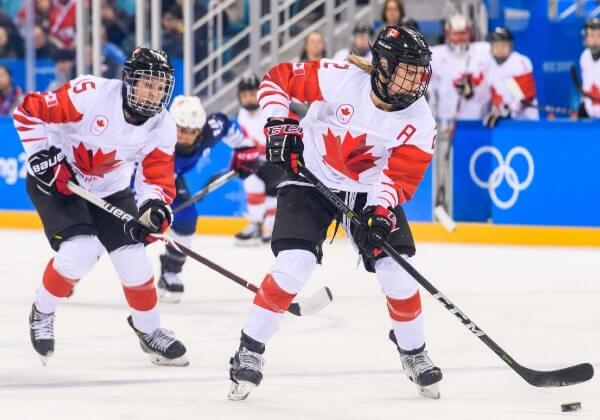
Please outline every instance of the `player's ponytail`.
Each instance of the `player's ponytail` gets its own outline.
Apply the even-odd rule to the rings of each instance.
[[[353,54],[350,54],[347,59],[351,64],[353,64],[370,75],[373,71],[374,70],[373,65],[372,65],[370,60],[364,57]]]

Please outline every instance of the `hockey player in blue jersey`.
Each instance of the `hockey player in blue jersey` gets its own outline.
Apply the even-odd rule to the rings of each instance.
[[[230,120],[224,113],[214,113],[207,115],[198,97],[192,96],[176,96],[169,110],[177,125],[177,142],[175,150],[175,173],[176,197],[173,203],[174,209],[190,197],[190,192],[183,175],[194,168],[200,158],[209,154],[211,149],[222,140],[234,150],[230,167],[243,179],[255,172],[258,165],[259,152],[254,143],[244,136],[236,120]],[[184,290],[184,286],[179,276],[186,258],[183,254],[171,247],[167,246],[164,254],[160,256],[161,266],[161,274],[158,284],[159,295],[162,301],[173,302],[179,302]],[[195,230],[198,215],[195,206],[191,205],[176,213],[171,228],[171,234],[177,241],[186,246],[190,247]]]

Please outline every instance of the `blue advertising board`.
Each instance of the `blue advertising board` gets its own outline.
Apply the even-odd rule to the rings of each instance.
[[[490,219],[497,224],[551,225],[560,226],[600,226],[600,187],[596,161],[600,152],[600,122],[576,122],[566,121],[532,122],[502,121],[496,130],[478,129],[471,123],[459,123],[456,132],[454,146],[454,176],[453,183],[454,215],[455,220],[486,221]]]

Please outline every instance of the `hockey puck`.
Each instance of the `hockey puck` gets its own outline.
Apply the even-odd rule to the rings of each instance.
[[[561,404],[561,411],[564,412],[571,412],[581,410],[582,406],[581,402],[573,402],[571,403],[567,403]]]

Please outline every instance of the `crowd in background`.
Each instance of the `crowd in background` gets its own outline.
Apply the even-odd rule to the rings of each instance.
[[[33,32],[36,60],[49,59],[54,63],[55,79],[47,86],[38,86],[39,89],[50,90],[75,77],[75,24],[76,0],[34,0],[36,13]],[[354,27],[352,38],[347,46],[338,51],[330,51],[322,34],[316,30],[308,34],[297,57],[298,61],[317,60],[325,57],[344,60],[350,53],[371,59],[369,44],[380,30],[387,25],[404,25],[419,30],[418,22],[408,16],[402,0],[386,0],[383,4],[380,16],[373,22],[365,22]],[[119,78],[128,52],[135,48],[135,0],[103,0],[101,14],[102,21],[101,34],[101,75],[108,78]],[[23,0],[0,0],[0,64],[2,59],[22,59],[24,55],[25,8]],[[162,0],[162,49],[172,58],[181,58],[183,54],[183,0]],[[241,0],[223,11],[223,39],[233,36],[249,24],[249,0]],[[12,85],[11,69],[3,65],[0,69],[0,114],[9,114],[19,101],[22,93],[21,88]],[[206,25],[194,32],[195,57],[198,62],[208,55],[208,35]],[[207,13],[208,0],[194,1],[194,19],[198,19]],[[301,116],[306,110],[306,106],[294,105],[294,110]],[[87,54],[91,62],[91,47],[88,47]],[[444,44],[444,32],[439,43]],[[232,77],[229,72],[224,77]]]

